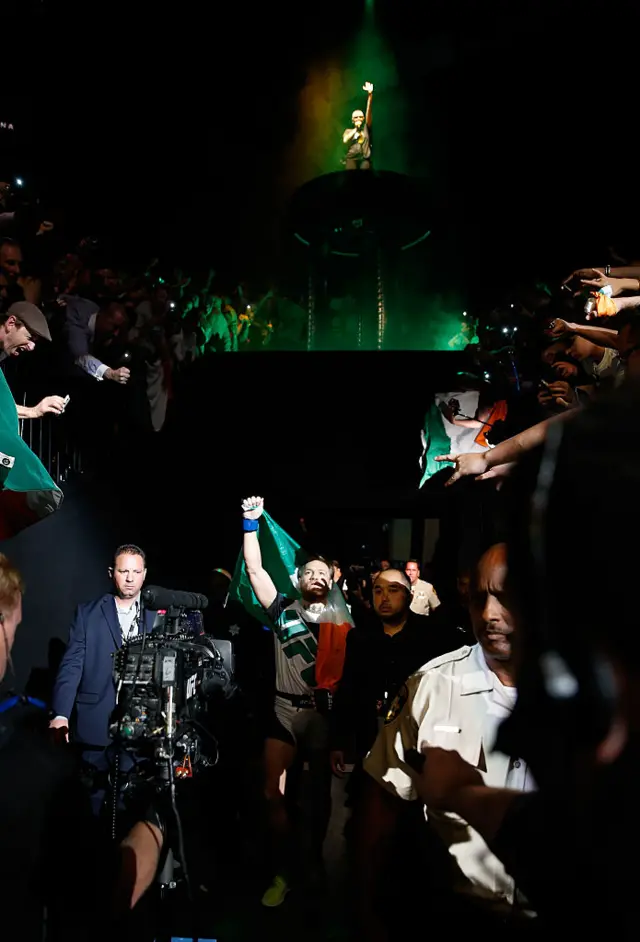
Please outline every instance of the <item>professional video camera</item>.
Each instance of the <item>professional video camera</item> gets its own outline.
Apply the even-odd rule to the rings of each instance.
[[[114,654],[114,676],[116,687],[116,707],[109,732],[120,748],[140,759],[153,760],[147,774],[165,781],[191,777],[195,768],[217,763],[217,743],[207,727],[206,716],[208,702],[217,690],[227,699],[235,692],[232,642],[216,640],[204,633],[201,612],[209,603],[205,596],[184,592],[175,592],[152,586],[142,590],[142,606],[158,613],[152,632],[140,633]]]

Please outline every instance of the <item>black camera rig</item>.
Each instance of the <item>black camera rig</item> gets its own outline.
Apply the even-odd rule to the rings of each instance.
[[[227,699],[235,692],[232,642],[217,640],[203,633],[201,611],[207,604],[206,598],[189,593],[169,592],[151,587],[144,591],[142,598],[147,607],[158,612],[153,631],[139,633],[114,654],[114,677],[116,688],[116,708],[110,727],[111,738],[123,749],[140,757],[171,763],[176,778],[191,777],[195,768],[212,764],[212,758],[202,745],[215,740],[207,730],[206,717],[207,703],[217,690]]]

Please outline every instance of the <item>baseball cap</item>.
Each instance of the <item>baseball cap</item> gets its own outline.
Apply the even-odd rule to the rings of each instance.
[[[6,314],[14,316],[24,323],[31,333],[40,338],[50,341],[52,340],[48,324],[44,314],[38,307],[31,303],[26,301],[12,303]]]

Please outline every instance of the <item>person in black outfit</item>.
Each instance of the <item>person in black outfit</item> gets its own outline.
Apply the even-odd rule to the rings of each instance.
[[[433,658],[462,646],[464,640],[453,630],[433,626],[432,619],[413,613],[410,609],[412,596],[410,583],[403,571],[390,569],[377,575],[373,584],[373,612],[352,610],[355,626],[348,635],[343,676],[334,700],[331,733],[331,762],[333,773],[341,777],[345,769],[345,755],[352,751],[357,760],[350,786],[352,797],[360,775],[360,762],[372,745],[393,701],[407,678]]]
[[[474,644],[475,640],[468,608],[469,604],[470,570],[464,569],[458,573],[456,584],[457,594],[455,599],[443,601],[430,615],[430,627],[442,633],[450,633],[456,640],[456,644],[452,650],[465,644]]]
[[[353,127],[345,129],[343,133],[343,143],[347,148],[343,162],[347,170],[360,169],[371,169],[371,136],[373,84],[367,81],[362,88],[368,93],[366,115],[357,108],[352,114]]]

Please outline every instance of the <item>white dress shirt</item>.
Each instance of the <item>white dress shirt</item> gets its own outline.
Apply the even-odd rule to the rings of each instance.
[[[134,637],[138,634],[139,626],[139,613],[140,609],[139,596],[131,601],[127,600],[129,606],[124,608],[125,600],[121,600],[115,599],[116,610],[122,634],[123,642],[127,641]]]

